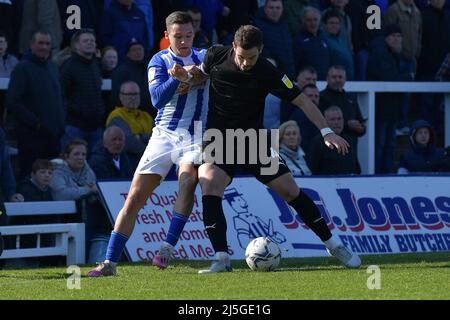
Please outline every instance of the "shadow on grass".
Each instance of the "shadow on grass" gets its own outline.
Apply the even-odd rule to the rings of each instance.
[[[24,280],[34,281],[37,280],[63,280],[68,278],[71,274],[64,273],[44,274],[37,274],[29,270],[28,269],[28,273],[24,272],[24,270],[20,270],[23,271],[19,274],[0,274],[0,279]],[[6,271],[14,271],[12,270],[3,270]]]

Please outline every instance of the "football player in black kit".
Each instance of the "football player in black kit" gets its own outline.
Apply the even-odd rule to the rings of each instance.
[[[275,192],[292,207],[296,210],[303,222],[321,239],[329,253],[337,258],[348,268],[358,268],[361,263],[359,256],[348,250],[337,237],[333,236],[315,204],[305,193],[300,190],[287,167],[277,153],[268,144],[266,153],[276,160],[278,169],[268,174],[262,170],[268,166],[259,159],[255,163],[248,160],[253,157],[247,153],[244,164],[236,163],[236,155],[235,138],[230,138],[225,134],[227,129],[258,130],[262,128],[265,98],[270,93],[293,104],[302,109],[311,121],[320,129],[326,145],[340,153],[344,154],[348,152],[349,144],[328,127],[324,118],[315,105],[292,83],[288,77],[272,65],[268,60],[259,57],[263,46],[261,31],[252,25],[240,26],[236,33],[231,47],[216,46],[209,49],[199,70],[210,78],[209,104],[207,129],[216,129],[223,133],[224,141],[221,153],[224,160],[229,150],[226,146],[233,142],[234,155],[230,157],[234,161],[215,161],[216,157],[205,157],[205,163],[199,167],[199,180],[202,190],[203,218],[205,227],[216,254],[216,259],[209,269],[198,271],[202,274],[231,271],[231,266],[226,235],[227,226],[222,206],[222,200],[225,188],[229,185],[236,172],[250,174]],[[185,69],[179,68],[176,76],[182,82],[190,77]],[[245,146],[246,154],[253,146],[248,142]],[[258,139],[258,148],[266,148],[262,145]]]

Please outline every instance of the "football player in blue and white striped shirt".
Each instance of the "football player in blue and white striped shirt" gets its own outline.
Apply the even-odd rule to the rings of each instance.
[[[153,260],[153,264],[161,268],[166,268],[175,246],[192,210],[194,198],[194,192],[198,181],[196,164],[200,162],[202,125],[206,118],[208,99],[208,88],[209,82],[198,73],[194,75],[190,73],[179,72],[181,67],[190,70],[189,66],[200,65],[206,52],[192,47],[193,40],[195,35],[191,16],[184,12],[177,11],[169,15],[166,19],[166,27],[165,36],[170,42],[169,48],[154,55],[148,66],[148,74],[149,88],[153,105],[158,109],[152,136],[136,170],[126,201],[118,216],[115,226],[110,238],[105,260],[87,274],[91,277],[116,275],[116,266],[127,241],[132,233],[138,213],[151,193],[166,176],[174,163],[178,165],[179,191],[167,237],[158,253]],[[199,136],[198,140],[193,136]]]

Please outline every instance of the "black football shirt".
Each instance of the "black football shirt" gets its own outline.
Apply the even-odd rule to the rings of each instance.
[[[287,76],[276,68],[265,58],[260,57],[252,69],[242,72],[234,62],[233,47],[216,46],[208,49],[203,61],[202,70],[210,76],[209,101],[207,123],[207,128],[215,128],[220,130],[229,129],[247,129],[251,128],[258,129],[263,128],[263,121],[265,101],[266,96],[270,93],[284,100],[291,101],[297,97],[301,92],[290,80]]]

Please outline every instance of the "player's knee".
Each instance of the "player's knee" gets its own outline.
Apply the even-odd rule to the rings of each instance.
[[[284,188],[279,194],[280,197],[285,201],[289,203],[290,202],[294,200],[298,197],[299,193],[300,192],[298,188]]]
[[[147,195],[141,192],[135,192],[128,195],[127,200],[128,207],[139,210],[145,205],[147,199]]]
[[[219,187],[220,186],[218,186],[208,179],[206,179],[200,178],[199,181],[200,187],[201,185],[202,195],[221,195],[221,191]],[[223,195],[223,191],[222,189],[222,193]]]

